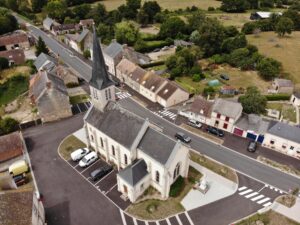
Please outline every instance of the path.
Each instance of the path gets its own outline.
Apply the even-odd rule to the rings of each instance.
[[[275,211],[295,221],[300,222],[300,198],[296,198],[296,202],[294,206],[290,208],[287,207],[279,203],[275,202],[272,208]]]

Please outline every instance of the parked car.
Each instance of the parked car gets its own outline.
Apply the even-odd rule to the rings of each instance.
[[[169,46],[165,46],[160,50],[165,51],[169,50]]]
[[[157,48],[152,51],[154,52],[159,52],[160,50],[160,48]]]
[[[198,121],[190,119],[188,122],[188,126],[189,125],[196,128],[201,128],[202,126],[202,124]]]
[[[190,143],[191,142],[191,138],[185,134],[180,132],[179,132],[175,134],[175,138],[181,141],[186,143]]]
[[[113,170],[113,167],[109,165],[106,165],[102,167],[95,170],[90,173],[91,179],[94,181],[96,181],[100,179],[106,175],[111,171]]]
[[[78,149],[72,152],[71,154],[71,158],[73,161],[77,161],[81,160],[84,156],[88,154],[91,151],[87,148],[80,148],[82,149]]]
[[[27,183],[27,179],[26,174],[23,174],[13,177],[14,181],[16,185],[16,186],[20,186]]]
[[[220,78],[224,80],[229,80],[229,76],[226,74],[222,74],[221,73]]]
[[[247,150],[250,152],[255,152],[256,151],[257,145],[255,141],[250,141],[248,145]]]
[[[210,133],[217,136],[222,137],[224,136],[224,132],[221,130],[214,127],[207,127],[207,129],[206,129],[208,133]]]
[[[98,159],[98,156],[96,152],[93,151],[83,157],[80,161],[79,164],[80,167],[86,167],[90,165]]]
[[[24,160],[20,160],[15,162],[9,166],[9,173],[13,176],[15,176],[20,175],[29,171],[29,168],[27,162]]]

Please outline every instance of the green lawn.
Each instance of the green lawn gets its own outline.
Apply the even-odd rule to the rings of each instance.
[[[292,122],[296,122],[296,113],[294,107],[292,105],[281,103],[268,103],[267,106],[268,109],[274,109],[280,111],[280,112],[284,119],[288,120]]]
[[[70,159],[70,155],[74,150],[85,147],[87,146],[81,141],[79,139],[72,135],[70,135],[70,136],[63,140],[60,145],[58,150],[60,154],[65,160],[69,160]]]
[[[194,82],[190,76],[182,76],[184,77],[179,77],[175,79],[176,83],[177,83],[190,93],[199,94],[201,94],[206,86],[206,82],[202,81],[198,82]]]
[[[87,95],[77,95],[75,96],[70,96],[70,103],[73,105],[84,102],[88,102],[89,98],[89,96]]]

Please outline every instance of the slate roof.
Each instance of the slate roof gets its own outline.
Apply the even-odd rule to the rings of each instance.
[[[278,122],[268,130],[268,133],[288,140],[293,141],[297,143],[300,143],[300,128],[298,127],[292,126],[288,124],[280,122]]]
[[[52,29],[55,31],[62,31],[69,30],[78,29],[78,28],[76,24],[60,24],[58,25],[54,25]]]
[[[293,94],[296,98],[300,98],[300,92],[296,92]]]
[[[78,36],[76,40],[77,42],[81,42],[87,35],[90,31],[87,29],[83,29],[83,30]]]
[[[191,105],[190,109],[189,109],[190,111],[195,113],[204,115],[206,117],[210,117],[211,115],[213,104],[213,103],[208,101],[201,97],[196,97]]]
[[[262,118],[258,115],[254,114],[242,114],[242,115],[238,120],[235,125],[236,126],[241,129],[247,131],[247,130],[257,132],[255,133],[261,134],[265,134],[269,128],[270,124],[270,121],[268,121]]]
[[[123,46],[123,56],[130,61],[136,64],[141,65],[149,64],[151,62],[151,58],[148,56],[144,54],[134,51],[135,50],[130,47],[126,46]]]
[[[143,178],[147,175],[149,174],[147,170],[147,166],[144,160],[143,159],[139,159],[134,163],[130,165],[124,169],[119,172],[118,175],[129,184],[132,186],[134,186]]]
[[[20,136],[21,135],[19,132],[15,132],[7,135],[1,136],[0,137],[0,162],[4,162],[5,161],[19,156],[23,154],[24,147],[23,144],[22,140]]]
[[[104,53],[112,58],[114,58],[120,54],[123,50],[123,48],[121,44],[120,44],[114,40],[110,43],[111,44],[104,49]]]
[[[130,149],[132,145],[140,131],[145,121],[145,119],[139,117],[123,108],[114,102],[109,102],[104,109],[103,113],[95,107],[92,107],[85,119],[87,123],[91,124],[93,126],[103,133],[110,137],[114,140],[122,145],[127,148]]]
[[[139,149],[150,157],[164,165],[166,164],[175,147],[177,143],[172,139],[157,131],[152,128],[149,127],[140,142],[138,146],[138,150]]]
[[[0,194],[0,218],[1,224],[5,224],[8,225],[12,224],[19,225],[27,225],[32,224],[32,219],[33,197],[33,193],[31,190],[27,190],[19,191],[21,190],[18,190],[14,191],[8,191]]]
[[[48,61],[52,62],[52,66],[51,64],[52,67],[56,65],[58,63],[57,59],[54,58],[44,53],[41,53],[36,59],[34,62],[34,64],[37,70],[41,70],[40,69],[46,61]]]
[[[125,59],[125,58],[121,60],[119,64],[118,64],[116,68],[122,72],[123,73],[127,75],[131,73],[136,69],[137,65],[127,59]]]
[[[293,87],[293,84],[291,80],[285,79],[279,79],[277,78],[274,80],[275,84],[276,82],[278,86],[283,87]]]
[[[44,19],[43,24],[45,26],[49,27],[55,22],[50,18],[48,17]]]
[[[136,67],[136,69],[129,75],[133,81],[138,82],[136,83],[140,83],[147,72],[147,71],[143,69],[140,67]]]
[[[172,96],[178,88],[176,85],[171,82],[167,82],[161,89],[161,90],[156,94],[160,97],[165,100],[169,100],[167,99]]]
[[[113,81],[110,80],[109,75],[107,71],[106,66],[100,46],[96,33],[95,28],[92,29],[94,29],[93,34],[93,53],[92,72],[92,76],[90,81],[89,84],[93,87],[99,90],[105,89],[106,88],[112,85],[114,85]]]
[[[212,111],[216,112],[234,119],[237,119],[238,115],[239,116],[243,109],[241,104],[237,102],[230,101],[222,99],[218,99],[214,102],[213,106]]]
[[[24,51],[21,49],[14,49],[12,50],[4,51],[0,51],[0,57],[3,57],[9,60],[9,61],[13,61],[16,65],[21,64],[25,62],[25,58]]]
[[[155,74],[151,72],[148,72],[143,78],[141,84],[143,86],[152,92],[156,92],[166,80]]]
[[[26,42],[28,42],[28,38],[26,34],[24,33],[11,33],[13,34],[5,35],[0,37],[0,46],[12,45],[21,43]]]

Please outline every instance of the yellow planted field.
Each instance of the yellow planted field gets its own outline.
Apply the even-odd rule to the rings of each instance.
[[[294,32],[289,36],[280,38],[273,32],[263,32],[258,35],[248,35],[247,38],[250,43],[256,45],[258,48],[260,53],[266,56],[276,59],[282,63],[284,72],[288,73],[288,77],[294,81],[298,90],[300,87],[300,53],[299,55],[300,49],[300,31]]]

